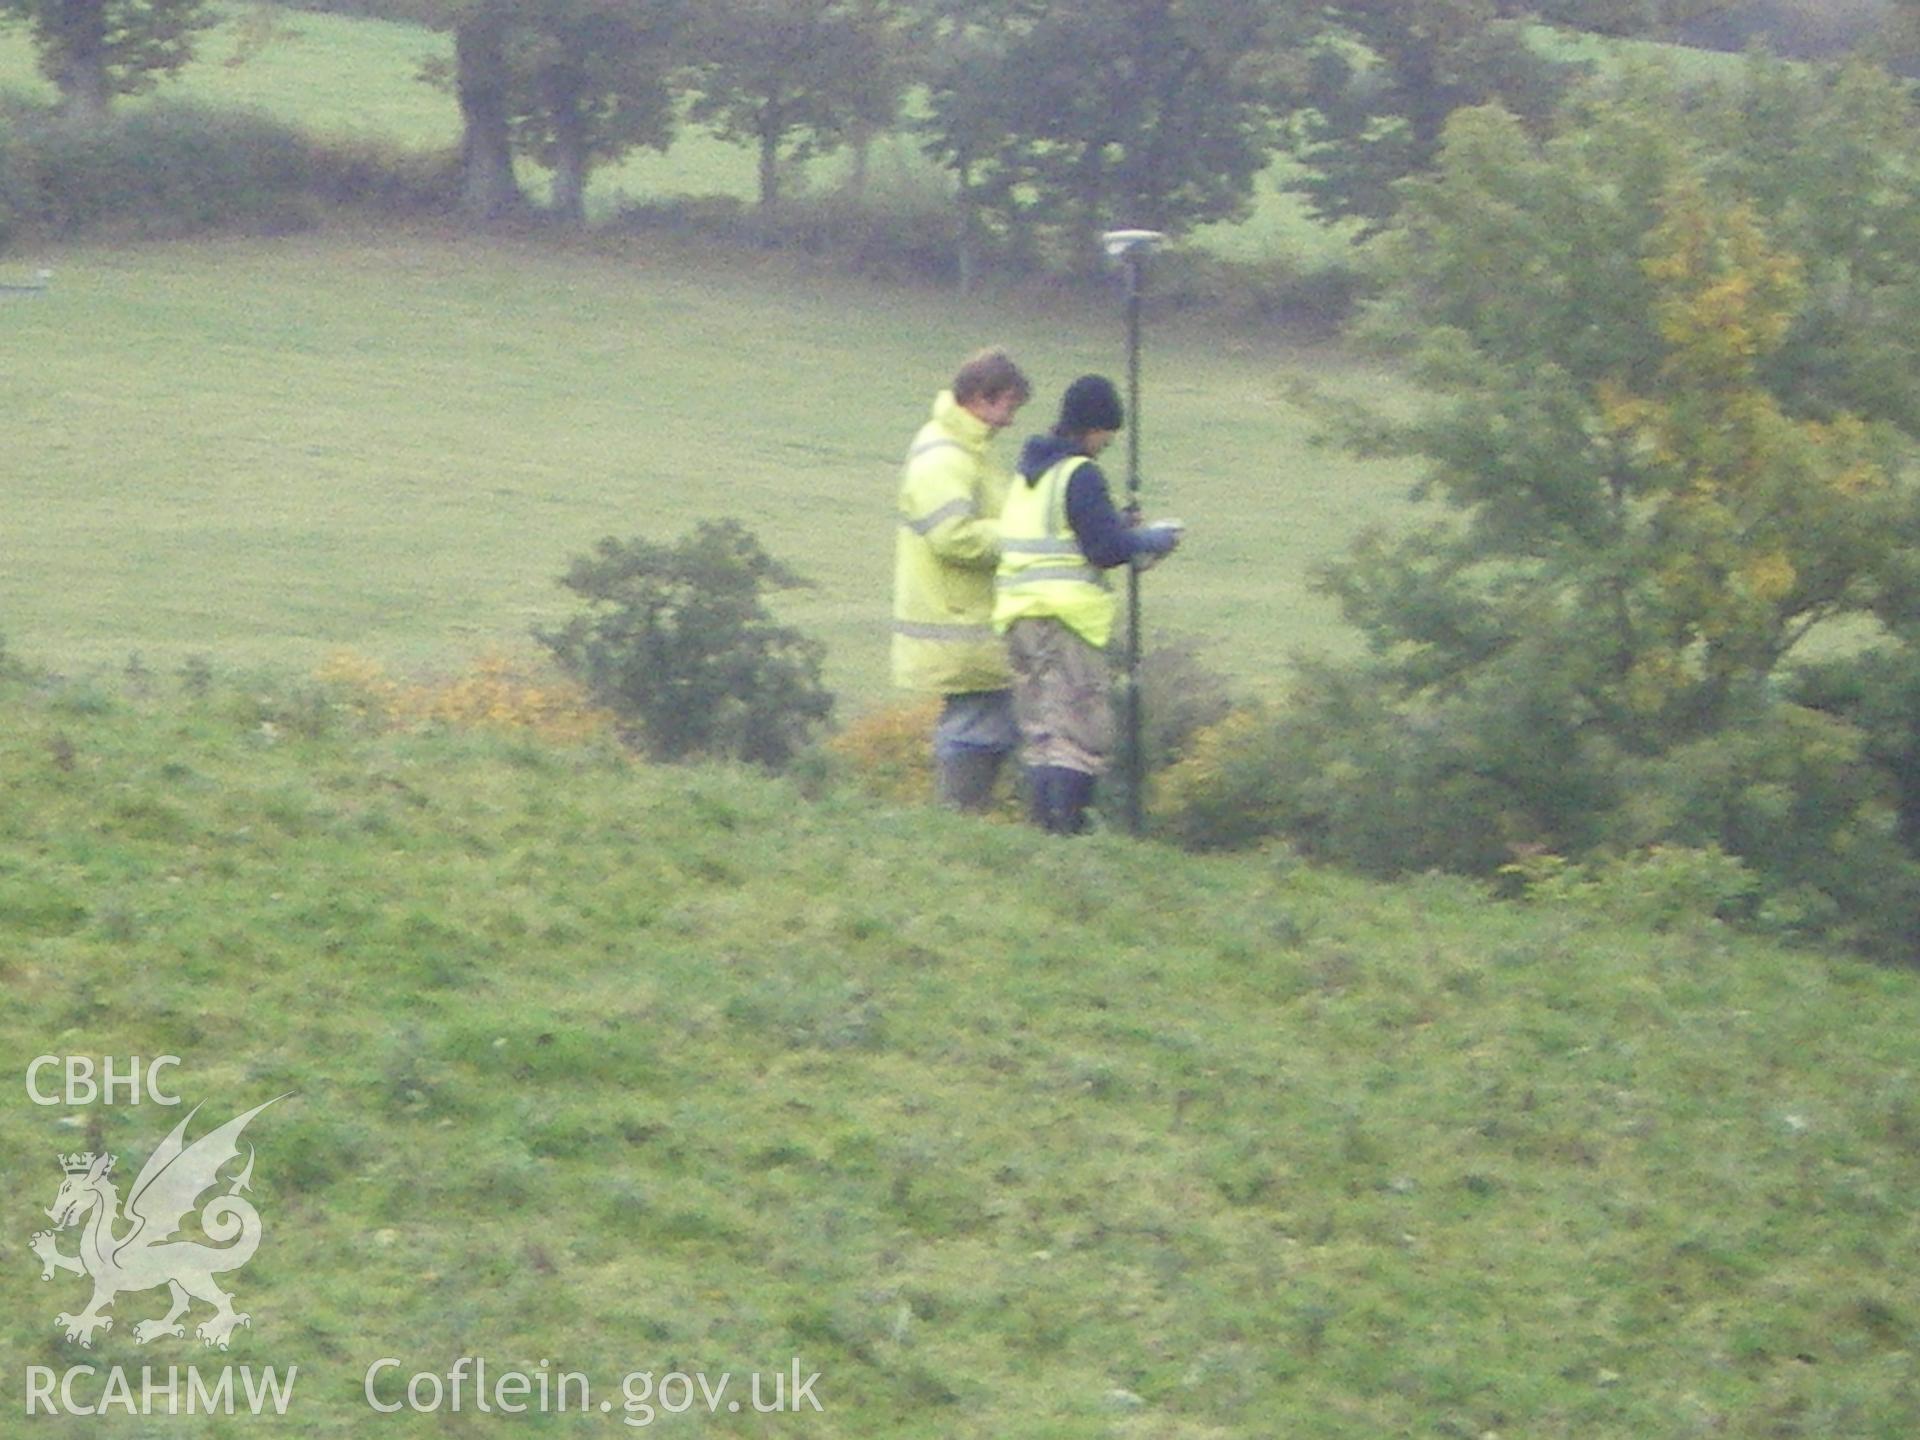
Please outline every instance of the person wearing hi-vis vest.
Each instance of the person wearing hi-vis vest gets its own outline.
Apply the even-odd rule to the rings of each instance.
[[[1027,441],[1001,519],[1001,558],[996,581],[994,624],[1006,636],[1014,679],[1014,702],[1027,774],[1030,811],[1034,822],[1053,834],[1080,834],[1095,786],[1113,751],[1115,731],[1105,651],[1113,629],[1118,601],[1105,572],[1121,565],[1150,566],[1177,547],[1181,530],[1175,521],[1141,526],[1117,510],[1096,459],[1125,423],[1124,407],[1111,381],[1090,374],[1075,380],[1065,392],[1058,422],[1051,433]]]
[[[935,397],[931,416],[915,436],[906,459],[899,491],[893,610],[892,669],[896,685],[945,697],[933,739],[937,793],[943,803],[973,813],[989,808],[1000,767],[1018,745],[1005,646],[992,627],[993,581],[999,558],[999,517],[1012,477],[988,446],[1032,394],[1027,378],[1003,349],[980,351],[962,364],[950,389]]]

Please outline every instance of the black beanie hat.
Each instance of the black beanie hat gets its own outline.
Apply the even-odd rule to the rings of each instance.
[[[1118,430],[1124,425],[1124,409],[1117,391],[1111,381],[1101,375],[1086,375],[1072,381],[1064,395],[1057,429],[1063,434],[1078,435],[1097,430]]]

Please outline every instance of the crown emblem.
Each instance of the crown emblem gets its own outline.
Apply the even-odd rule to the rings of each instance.
[[[87,1174],[98,1157],[94,1152],[76,1153],[62,1154],[60,1158],[63,1171],[69,1175]],[[110,1173],[117,1157],[108,1154],[102,1174]]]

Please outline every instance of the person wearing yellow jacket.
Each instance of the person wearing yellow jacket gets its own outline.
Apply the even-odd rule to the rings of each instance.
[[[991,453],[990,442],[1013,418],[1032,393],[1027,379],[1004,349],[982,350],[963,363],[950,389],[942,392],[909,449],[899,488],[891,665],[896,685],[945,697],[933,739],[938,795],[943,803],[974,813],[988,808],[1000,768],[1017,743],[1005,646],[992,627],[993,582],[1000,555],[998,522],[1011,477]]]
[[[1115,738],[1106,655],[1118,604],[1105,572],[1120,565],[1148,566],[1176,548],[1181,534],[1177,522],[1142,525],[1116,508],[1096,459],[1125,423],[1124,408],[1113,383],[1101,375],[1086,375],[1069,385],[1053,432],[1029,439],[1018,461],[1018,475],[1002,513],[994,624],[1007,637],[1032,820],[1050,833],[1080,834],[1098,777],[1106,769]]]

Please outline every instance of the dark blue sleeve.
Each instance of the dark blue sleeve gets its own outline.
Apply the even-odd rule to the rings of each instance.
[[[1113,568],[1127,563],[1134,554],[1144,549],[1113,503],[1105,477],[1096,464],[1090,462],[1079,467],[1070,478],[1066,498],[1067,521],[1090,564],[1102,569]]]

